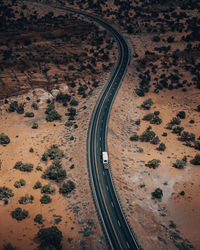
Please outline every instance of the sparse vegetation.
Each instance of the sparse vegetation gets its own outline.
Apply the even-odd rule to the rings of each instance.
[[[182,169],[186,166],[187,160],[187,158],[185,157],[181,160],[177,160],[175,161],[177,162],[173,163],[173,167],[177,168],[178,169]]]
[[[38,123],[36,122],[34,122],[32,126],[32,129],[38,129]]]
[[[179,117],[181,119],[185,119],[186,115],[185,111],[179,111],[177,115],[177,117]]]
[[[37,181],[33,187],[33,189],[38,189],[42,187],[42,185],[40,181]]]
[[[165,151],[166,147],[164,143],[160,143],[158,148],[156,149],[160,151]]]
[[[61,116],[62,117],[55,109],[55,107],[53,103],[52,103],[48,105],[46,109],[45,114],[47,114],[46,119],[49,123],[50,122],[57,120],[61,120]]]
[[[144,142],[148,142],[152,141],[155,136],[156,135],[154,131],[153,132],[151,126],[149,126],[139,137],[140,141]]]
[[[138,133],[134,133],[130,138],[131,141],[138,141],[139,137],[137,134]]]
[[[34,117],[34,113],[32,112],[26,112],[25,115],[25,117]]]

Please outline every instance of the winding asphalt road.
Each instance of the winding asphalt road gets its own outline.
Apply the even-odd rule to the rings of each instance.
[[[109,24],[102,20],[89,14],[76,10],[66,8],[51,6],[51,7],[77,13],[97,22],[113,35],[118,45],[119,56],[118,61],[108,83],[101,94],[94,109],[88,132],[88,164],[91,180],[91,184],[96,205],[105,232],[110,245],[111,249],[139,249],[139,247],[134,236],[130,229],[126,219],[122,211],[113,183],[110,169],[104,169],[101,156],[103,151],[108,151],[107,146],[107,126],[111,107],[126,71],[130,60],[130,55],[128,46],[125,40],[121,34]],[[30,4],[34,4],[27,1],[24,1]],[[37,3],[35,4],[45,6],[42,4]]]

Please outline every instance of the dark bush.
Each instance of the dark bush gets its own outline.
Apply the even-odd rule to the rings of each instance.
[[[45,228],[40,229],[38,233],[37,234],[38,237],[41,241],[40,248],[43,249],[61,250],[62,248],[61,244],[62,238],[63,238],[62,233],[56,226],[51,226],[53,227]]]
[[[180,125],[181,121],[179,117],[173,117],[171,121],[170,122],[171,125]]]
[[[163,191],[159,188],[156,188],[154,192],[152,192],[152,196],[153,200],[154,198],[159,199],[161,199],[163,195]]]
[[[200,154],[196,154],[195,156],[191,161],[192,164],[195,165],[200,165]]]
[[[12,245],[13,244],[9,243],[3,246],[3,250],[17,250],[17,248],[12,246]]]
[[[58,182],[66,178],[66,171],[62,168],[62,164],[58,161],[54,161],[52,165],[48,167],[46,171],[44,173],[42,177],[46,179],[48,178],[49,179],[54,180]]]
[[[177,117],[179,117],[181,119],[185,119],[186,115],[185,111],[179,111],[179,114],[178,112]]]
[[[164,143],[160,143],[159,147],[156,149],[160,151],[164,151],[166,148],[165,144]]]
[[[25,115],[25,117],[34,117],[34,113],[32,112],[26,112]]]
[[[150,125],[142,134],[141,136],[140,134],[140,138],[139,136],[140,141],[144,142],[148,142],[152,140],[155,136],[156,135],[155,132],[152,131]]]
[[[52,145],[46,152],[48,156],[51,160],[57,160],[61,159],[64,155],[62,149],[61,151],[57,145]]]
[[[20,221],[26,218],[27,216],[28,218],[28,211],[26,210],[22,210],[22,209],[18,207],[19,208],[17,208],[13,211],[11,212],[11,216],[17,220]]]
[[[74,182],[70,180],[68,180],[65,184],[64,182],[62,186],[59,190],[59,192],[63,194],[68,194],[76,188],[74,187],[76,187]]]
[[[31,195],[26,194],[25,196],[20,197],[19,202],[21,204],[25,204],[32,203],[34,199],[35,198]]]
[[[152,159],[154,160],[147,161],[149,162],[144,165],[147,166],[147,167],[155,169],[156,168],[159,166],[161,161],[157,159]]]
[[[167,135],[167,133],[165,132],[163,132],[162,136],[166,137]]]
[[[1,133],[0,136],[0,144],[2,145],[6,145],[10,143],[10,140],[8,136],[3,133]]]
[[[148,113],[150,114],[146,114],[143,118],[143,120],[147,121],[151,121],[153,119],[154,115],[153,113]]]
[[[15,182],[14,185],[16,188],[19,188],[26,185],[26,184],[25,180],[21,179],[20,180]]]
[[[154,115],[150,122],[152,124],[160,125],[162,123],[162,119],[156,115]]]
[[[32,103],[31,107],[35,110],[38,110],[38,105],[36,103]]]
[[[196,141],[194,143],[194,148],[198,150],[200,150],[200,142]]]
[[[33,169],[33,164],[24,164],[20,161],[21,162],[17,162],[14,167],[14,169],[17,169],[21,171],[27,172],[31,172]]]
[[[149,110],[153,104],[153,100],[150,98],[149,98],[145,100],[141,106],[142,107],[147,110]]]
[[[9,198],[14,196],[14,194],[11,189],[8,188],[4,186],[2,187],[0,187],[0,200],[8,200]]]
[[[153,42],[160,42],[160,37],[158,36],[154,36],[152,39]]]
[[[60,103],[66,103],[70,101],[71,100],[71,96],[67,94],[59,93],[58,93],[56,97],[56,101]]]
[[[156,136],[152,139],[151,143],[155,145],[157,145],[160,141],[159,137],[157,136]]]
[[[16,101],[12,102],[9,106],[9,107],[8,111],[11,112],[15,112],[18,107],[18,103],[19,102]]]
[[[24,112],[24,104],[20,104],[16,109],[16,112],[19,114],[23,114]]]
[[[174,133],[180,136],[182,131],[184,130],[184,128],[179,126],[177,126],[172,129],[172,133]]]
[[[73,106],[78,106],[78,101],[77,101],[73,99],[72,101],[71,99],[70,105]]]
[[[137,134],[138,133],[134,133],[130,138],[131,141],[138,141],[139,137]]]
[[[56,190],[55,187],[53,187],[49,184],[45,185],[44,185],[41,190],[41,193],[50,194],[54,194]]]
[[[53,105],[52,103],[48,105],[46,109],[45,114],[47,114],[46,119],[49,123],[50,122],[57,120],[61,120],[61,116],[62,117],[55,109],[54,103]]]
[[[40,181],[37,181],[33,187],[33,189],[38,189],[42,187],[42,185]]]
[[[195,140],[195,135],[192,133],[191,133],[184,131],[181,135],[180,139],[181,141],[190,142],[194,142]]]
[[[41,203],[43,204],[47,204],[51,202],[52,200],[50,196],[46,194],[42,196],[40,200]]]
[[[34,219],[35,222],[39,224],[43,224],[43,220],[44,222],[43,217],[41,214],[37,214]]]
[[[183,169],[186,165],[186,159],[185,158],[181,160],[177,160],[175,161],[177,162],[173,163],[173,167],[177,168],[178,169]]]
[[[32,129],[38,129],[38,123],[36,122],[34,122],[32,126]]]

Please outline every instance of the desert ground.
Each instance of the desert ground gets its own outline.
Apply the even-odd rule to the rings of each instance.
[[[87,131],[92,111],[98,97],[106,83],[117,57],[116,43],[99,27],[76,15],[72,16],[47,8],[30,7],[26,1],[25,8],[23,4],[14,5],[15,17],[9,16],[6,20],[11,28],[1,30],[0,46],[1,50],[0,79],[1,115],[0,120],[1,128],[0,133],[6,134],[10,139],[10,143],[5,146],[0,145],[1,174],[0,187],[5,186],[12,190],[14,194],[8,201],[2,200],[0,205],[1,223],[0,229],[1,248],[10,243],[18,249],[35,249],[40,243],[36,233],[42,228],[56,226],[63,234],[62,245],[64,249],[102,249],[107,247],[92,198],[87,167]],[[200,249],[199,230],[200,209],[199,184],[200,176],[198,160],[194,161],[195,156],[199,155],[200,145],[199,127],[200,123],[199,40],[199,1],[165,1],[161,3],[151,0],[141,1],[87,1],[44,1],[39,2],[76,8],[87,11],[107,20],[125,36],[131,50],[131,62],[124,80],[112,107],[108,127],[108,151],[112,177],[125,215],[142,249]],[[58,182],[42,177],[53,161],[48,157],[47,161],[41,160],[42,156],[53,145],[57,145],[63,152],[63,156],[60,160],[66,173],[66,179]],[[51,184],[57,190],[48,196],[53,200],[48,204],[41,204],[40,200],[43,195],[41,188],[32,189],[38,180],[43,185]],[[56,110],[63,118],[50,122],[46,121],[48,104],[54,104]],[[15,37],[11,39],[16,24],[9,21],[17,19],[20,28],[19,16],[29,18],[35,21],[30,25],[23,17],[24,33],[16,29]],[[28,210],[28,217],[21,221],[12,218],[11,213],[17,207]],[[33,164],[33,172],[23,172],[13,168],[18,161]],[[60,191],[63,183],[70,180],[75,184],[75,188],[64,196]],[[9,111],[10,104],[15,101],[24,105],[24,114]],[[19,204],[19,199],[26,194],[34,196],[32,203]],[[17,189],[13,184],[21,179],[25,180],[25,185]],[[40,224],[34,221],[36,214],[42,214],[44,221]],[[69,102],[63,102],[60,93],[72,96]],[[144,137],[144,132],[154,134],[151,139]],[[33,112],[35,117],[25,117],[26,112]],[[32,129],[33,123],[38,123],[38,129]],[[76,106],[70,104],[72,99],[77,101]],[[38,109],[34,109],[33,103],[37,103]],[[73,110],[67,108],[76,108],[75,115]],[[154,193],[157,188],[159,195]]]

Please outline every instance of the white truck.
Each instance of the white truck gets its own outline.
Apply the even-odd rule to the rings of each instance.
[[[104,167],[104,168],[108,168],[108,153],[106,152],[102,152],[102,156]]]

